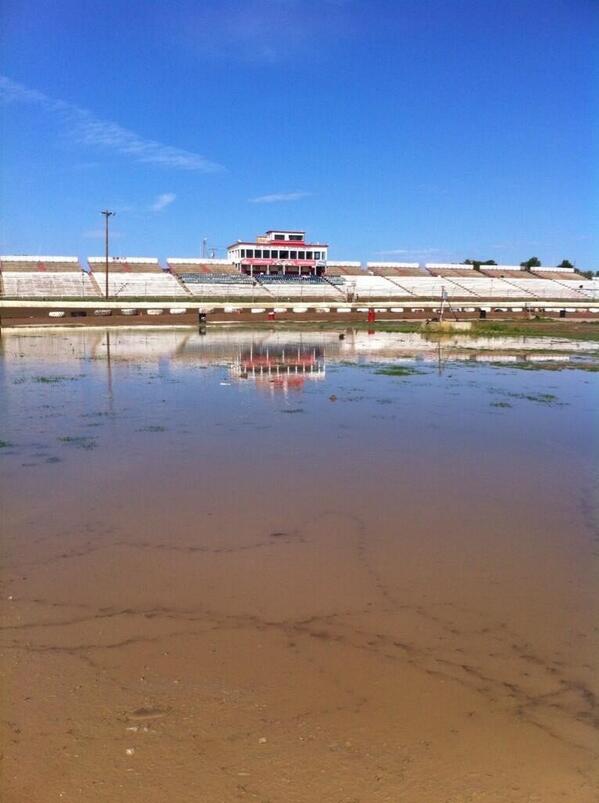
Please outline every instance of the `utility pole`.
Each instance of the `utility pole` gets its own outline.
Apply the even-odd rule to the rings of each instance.
[[[202,243],[202,252],[201,254],[202,258],[205,258],[206,254],[206,252],[207,238],[203,238]]]
[[[109,294],[109,222],[109,218],[115,215],[114,211],[104,210],[100,212],[105,218],[105,292],[106,300],[108,300]]]

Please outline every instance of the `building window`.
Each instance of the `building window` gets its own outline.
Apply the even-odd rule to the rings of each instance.
[[[286,241],[286,237],[285,234],[281,233],[277,233],[274,235],[276,240]]]
[[[246,249],[246,254],[247,258],[253,258],[253,249]]]
[[[271,250],[271,258],[274,259],[278,259],[278,251],[276,250]]]
[[[290,258],[294,260],[297,259],[297,251],[290,251]]]
[[[299,242],[303,241],[303,235],[299,234],[291,234],[293,235],[289,235],[289,240],[294,241],[299,241]]]
[[[246,250],[245,249],[241,249],[241,258],[245,258],[246,254]]]
[[[313,253],[310,251],[309,250],[306,254],[306,258],[309,260],[312,260],[313,258]]]
[[[319,251],[315,251],[314,254],[314,259],[316,260],[320,260],[321,256],[321,254]]]
[[[259,248],[258,250],[255,250],[254,254],[255,258],[261,258],[262,254],[262,252]]]
[[[262,252],[262,256],[265,260],[266,259],[270,258],[270,251],[268,250],[264,250],[263,248]]]
[[[305,259],[305,253],[303,250],[298,252],[298,258],[301,260]]]
[[[286,251],[280,251],[279,254],[280,258],[283,259],[288,259],[289,257],[289,252],[285,250]]]

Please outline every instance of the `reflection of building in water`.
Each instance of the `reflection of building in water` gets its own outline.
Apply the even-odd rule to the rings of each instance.
[[[286,345],[265,345],[252,343],[249,347],[242,348],[230,371],[232,377],[238,380],[252,380],[258,382],[267,382],[273,390],[301,389],[306,379],[322,379],[325,375],[324,349],[319,346],[308,346],[290,343]]]
[[[113,365],[162,366],[172,374],[194,366],[228,368],[237,379],[273,380],[289,387],[302,385],[306,379],[324,377],[325,356],[328,363],[388,363],[395,360],[431,362],[466,361],[492,363],[568,360],[567,355],[594,353],[597,344],[590,340],[575,341],[544,337],[491,337],[456,334],[432,339],[416,332],[367,332],[344,329],[344,339],[339,339],[339,331],[314,331],[260,330],[213,327],[204,337],[190,329],[110,329],[110,356]],[[81,370],[83,363],[98,368],[108,359],[108,342],[105,329],[47,329],[34,328],[3,332],[0,341],[0,366],[5,377],[14,372],[20,376],[23,360],[41,372],[53,370],[61,374],[71,368]]]

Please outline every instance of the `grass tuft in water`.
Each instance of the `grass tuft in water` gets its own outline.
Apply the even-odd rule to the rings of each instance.
[[[95,439],[88,436],[62,436],[58,437],[58,441],[64,444],[74,446],[77,448],[89,450],[93,449],[97,447],[97,442]]]
[[[388,366],[375,371],[375,374],[389,376],[399,376],[401,377],[422,374],[423,372],[414,368],[406,366]]]

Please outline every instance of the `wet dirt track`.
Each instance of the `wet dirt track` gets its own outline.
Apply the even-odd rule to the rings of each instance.
[[[56,801],[431,801],[596,801],[599,791],[597,681],[597,374],[583,369],[522,371],[505,363],[507,343],[497,365],[464,361],[405,335],[359,336],[343,343],[323,333],[201,336],[176,332],[111,334],[109,362],[104,332],[4,335],[0,368],[0,425],[3,799],[15,803]]]

